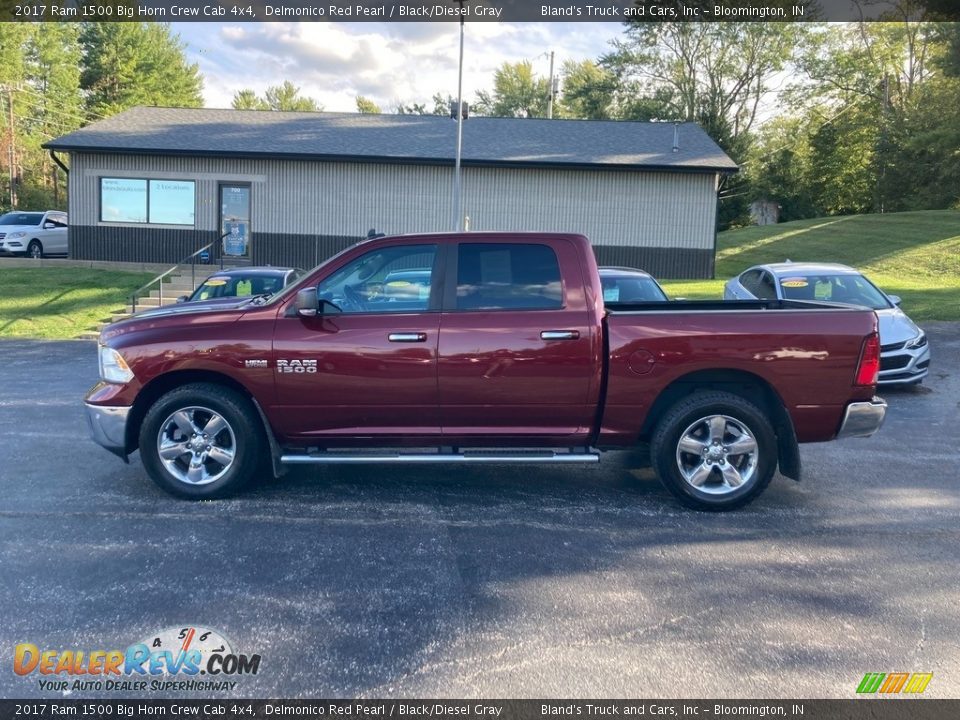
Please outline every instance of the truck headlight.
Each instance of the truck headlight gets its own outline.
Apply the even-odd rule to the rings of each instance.
[[[919,334],[904,345],[905,349],[914,349],[922,347],[927,344],[927,338],[925,333],[921,330]]]
[[[100,377],[105,381],[113,383],[124,384],[133,379],[134,375],[127,363],[119,352],[107,346],[100,346],[99,353],[99,361]]]

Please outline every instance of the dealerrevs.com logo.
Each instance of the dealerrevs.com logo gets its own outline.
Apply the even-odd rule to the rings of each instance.
[[[13,671],[17,676],[36,677],[40,689],[68,693],[75,691],[200,691],[233,690],[237,684],[236,676],[258,674],[262,655],[236,653],[229,642],[217,631],[197,626],[169,628],[128,646],[125,650],[51,649],[32,643],[20,643],[14,648]]]

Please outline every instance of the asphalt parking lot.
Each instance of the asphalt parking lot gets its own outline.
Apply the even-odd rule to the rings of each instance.
[[[960,697],[960,323],[930,323],[933,373],[922,388],[883,392],[891,405],[886,425],[876,437],[802,447],[805,477],[801,484],[779,477],[759,500],[741,512],[713,516],[681,509],[631,454],[611,455],[597,468],[302,468],[232,500],[195,504],[167,497],[146,478],[136,455],[127,466],[88,440],[79,399],[96,378],[95,346],[85,342],[2,341],[0,509],[0,697],[60,697],[11,672],[13,646],[27,641],[51,649],[119,649],[170,626],[200,625],[220,630],[239,652],[262,654],[260,673],[238,679],[237,691],[212,697],[851,697],[864,672],[933,671],[926,697]],[[92,691],[72,697],[118,697]]]

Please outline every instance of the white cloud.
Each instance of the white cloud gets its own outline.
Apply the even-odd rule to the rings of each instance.
[[[190,57],[199,63],[205,78],[204,98],[208,107],[229,107],[234,91],[247,87],[259,91],[288,79],[331,111],[355,111],[355,95],[367,95],[388,112],[400,101],[424,103],[430,108],[433,93],[456,95],[460,25],[453,23],[286,23],[270,22],[222,26],[211,34],[212,25],[181,23],[174,27],[188,44]],[[505,61],[533,60],[537,72],[547,75],[550,50],[556,51],[556,69],[567,59],[595,58],[607,50],[609,41],[623,31],[619,24],[513,23],[474,22],[465,25],[464,96],[469,102],[479,90],[491,88],[494,70]]]

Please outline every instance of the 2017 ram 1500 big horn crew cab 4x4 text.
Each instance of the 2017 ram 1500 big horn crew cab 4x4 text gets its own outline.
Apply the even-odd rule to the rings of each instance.
[[[273,297],[240,298],[235,305],[191,309],[187,304],[114,323],[103,330],[99,346],[101,379],[85,399],[93,439],[123,458],[138,448],[150,477],[168,492],[187,498],[210,498],[238,490],[271,461],[276,475],[288,464],[382,462],[411,463],[596,463],[601,449],[629,448],[646,439],[657,475],[680,502],[698,509],[731,509],[759,496],[779,466],[783,475],[800,477],[798,443],[874,433],[883,421],[886,403],[873,397],[879,362],[877,318],[870,309],[800,301],[680,302],[605,306],[596,262],[587,238],[575,234],[472,233],[382,237],[348,248]]]

